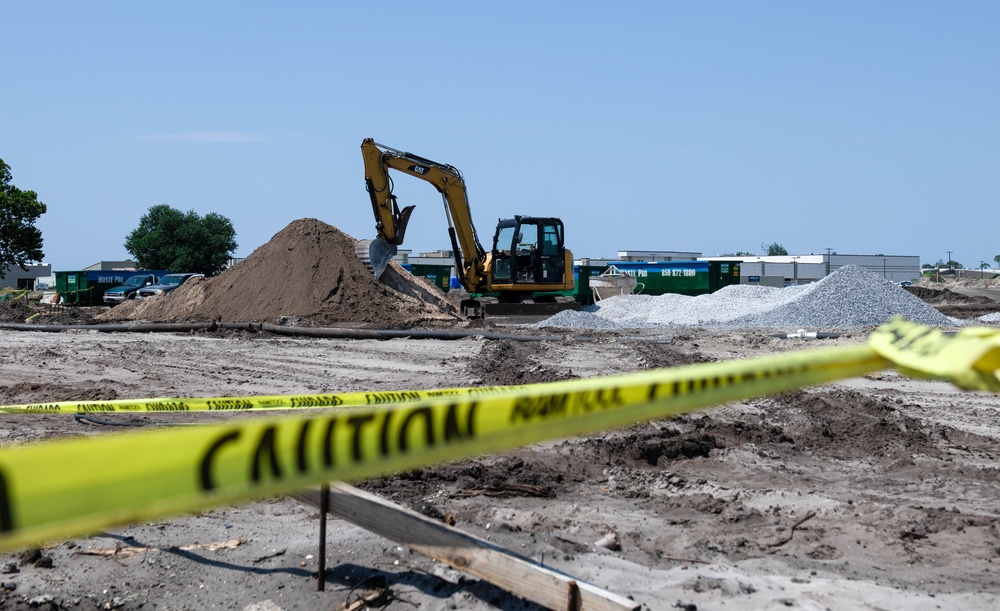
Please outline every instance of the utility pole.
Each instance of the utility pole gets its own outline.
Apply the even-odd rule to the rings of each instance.
[[[951,268],[952,270],[952,252],[954,251],[946,251],[948,255],[948,259],[947,263],[949,271]]]

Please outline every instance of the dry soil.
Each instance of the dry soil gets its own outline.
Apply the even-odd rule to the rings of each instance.
[[[1000,399],[887,371],[822,387],[717,407],[694,415],[542,444],[361,482],[361,487],[431,515],[452,514],[458,527],[543,564],[634,599],[646,609],[996,609],[1000,598]],[[289,337],[244,331],[109,334],[87,329],[55,332],[0,330],[0,404],[177,396],[225,396],[430,388],[548,381],[861,343],[868,330],[855,330],[827,340],[780,339],[770,330],[721,331],[695,328],[654,336],[602,334],[593,341],[492,342],[475,337],[453,341],[396,339],[386,341]],[[289,498],[274,498],[131,526],[0,557],[0,609],[333,609],[380,585],[387,587],[386,609],[532,609],[524,600],[345,522],[330,519],[325,593],[316,591],[318,512]],[[170,295],[100,313],[98,320],[283,321],[303,325],[481,328],[519,334],[525,328],[458,321],[445,301],[404,275],[397,276],[398,290],[372,284],[347,249],[352,240],[316,220],[294,222],[239,267]],[[67,436],[112,434],[122,428],[51,415],[0,415],[0,445],[7,446]],[[150,426],[246,417],[241,414],[111,414],[110,423]],[[21,320],[32,311],[0,303],[4,320]],[[612,531],[621,543],[620,550],[594,545]],[[94,463],[122,461],[129,456],[101,456]]]

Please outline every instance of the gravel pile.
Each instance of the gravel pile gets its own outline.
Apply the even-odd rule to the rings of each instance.
[[[671,294],[659,296],[639,295],[615,296],[577,313],[565,312],[535,325],[543,327],[606,329],[623,328],[656,328],[670,326],[698,326],[784,328],[790,327],[855,328],[881,324],[899,315],[917,323],[935,326],[957,326],[963,324],[959,320],[945,316],[926,303],[895,284],[858,266],[844,266],[816,283],[784,288],[776,288],[746,285],[731,285],[711,294],[693,297]]]
[[[993,313],[984,315],[977,318],[978,321],[987,322],[1000,322],[1000,312],[995,312]]]
[[[625,329],[630,327],[591,312],[584,311],[564,310],[549,318],[531,326],[542,328],[548,327],[553,328],[599,330],[614,330]]]

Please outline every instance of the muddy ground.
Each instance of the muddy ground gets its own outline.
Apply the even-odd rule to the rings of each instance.
[[[600,435],[558,441],[359,483],[364,488],[403,505],[455,516],[456,526],[548,566],[634,599],[646,609],[939,609],[994,609],[1000,602],[1000,398],[884,372],[822,387],[728,405],[681,418],[627,427]],[[335,392],[537,382],[864,342],[865,330],[828,340],[780,339],[767,330],[725,331],[689,329],[651,337],[602,335],[594,342],[551,342],[309,339],[237,332],[172,334],[0,331],[0,402],[7,404],[60,400]],[[96,536],[55,543],[38,552],[0,554],[0,609],[333,609],[380,584],[388,586],[385,609],[532,609],[521,599],[340,520],[330,519],[325,593],[315,591],[317,512],[293,499],[276,498],[109,530]],[[5,446],[61,436],[110,434],[118,427],[82,423],[61,415],[2,415],[0,441]],[[106,420],[151,425],[245,415],[106,415]],[[612,530],[622,543],[619,551],[594,545]],[[105,456],[101,461],[128,461],[128,456]]]

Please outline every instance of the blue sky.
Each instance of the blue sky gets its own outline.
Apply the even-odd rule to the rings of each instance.
[[[477,231],[488,242],[498,218],[521,214],[562,217],[575,256],[612,257],[620,250],[682,250],[714,255],[741,250],[760,253],[762,243],[780,242],[793,254],[824,253],[919,255],[923,263],[952,258],[971,268],[1000,254],[1000,2],[569,2],[5,2],[0,46],[5,78],[0,104],[0,156],[11,168],[15,186],[36,191],[49,210],[40,220],[46,262],[63,271],[129,256],[122,243],[152,205],[228,216],[237,231],[238,257],[246,256],[295,219],[315,217],[359,238],[374,237],[374,221],[364,185],[360,143],[365,138],[458,167],[465,175]],[[403,247],[421,251],[449,248],[441,198],[429,184],[401,175],[393,177],[400,203],[417,205]]]

